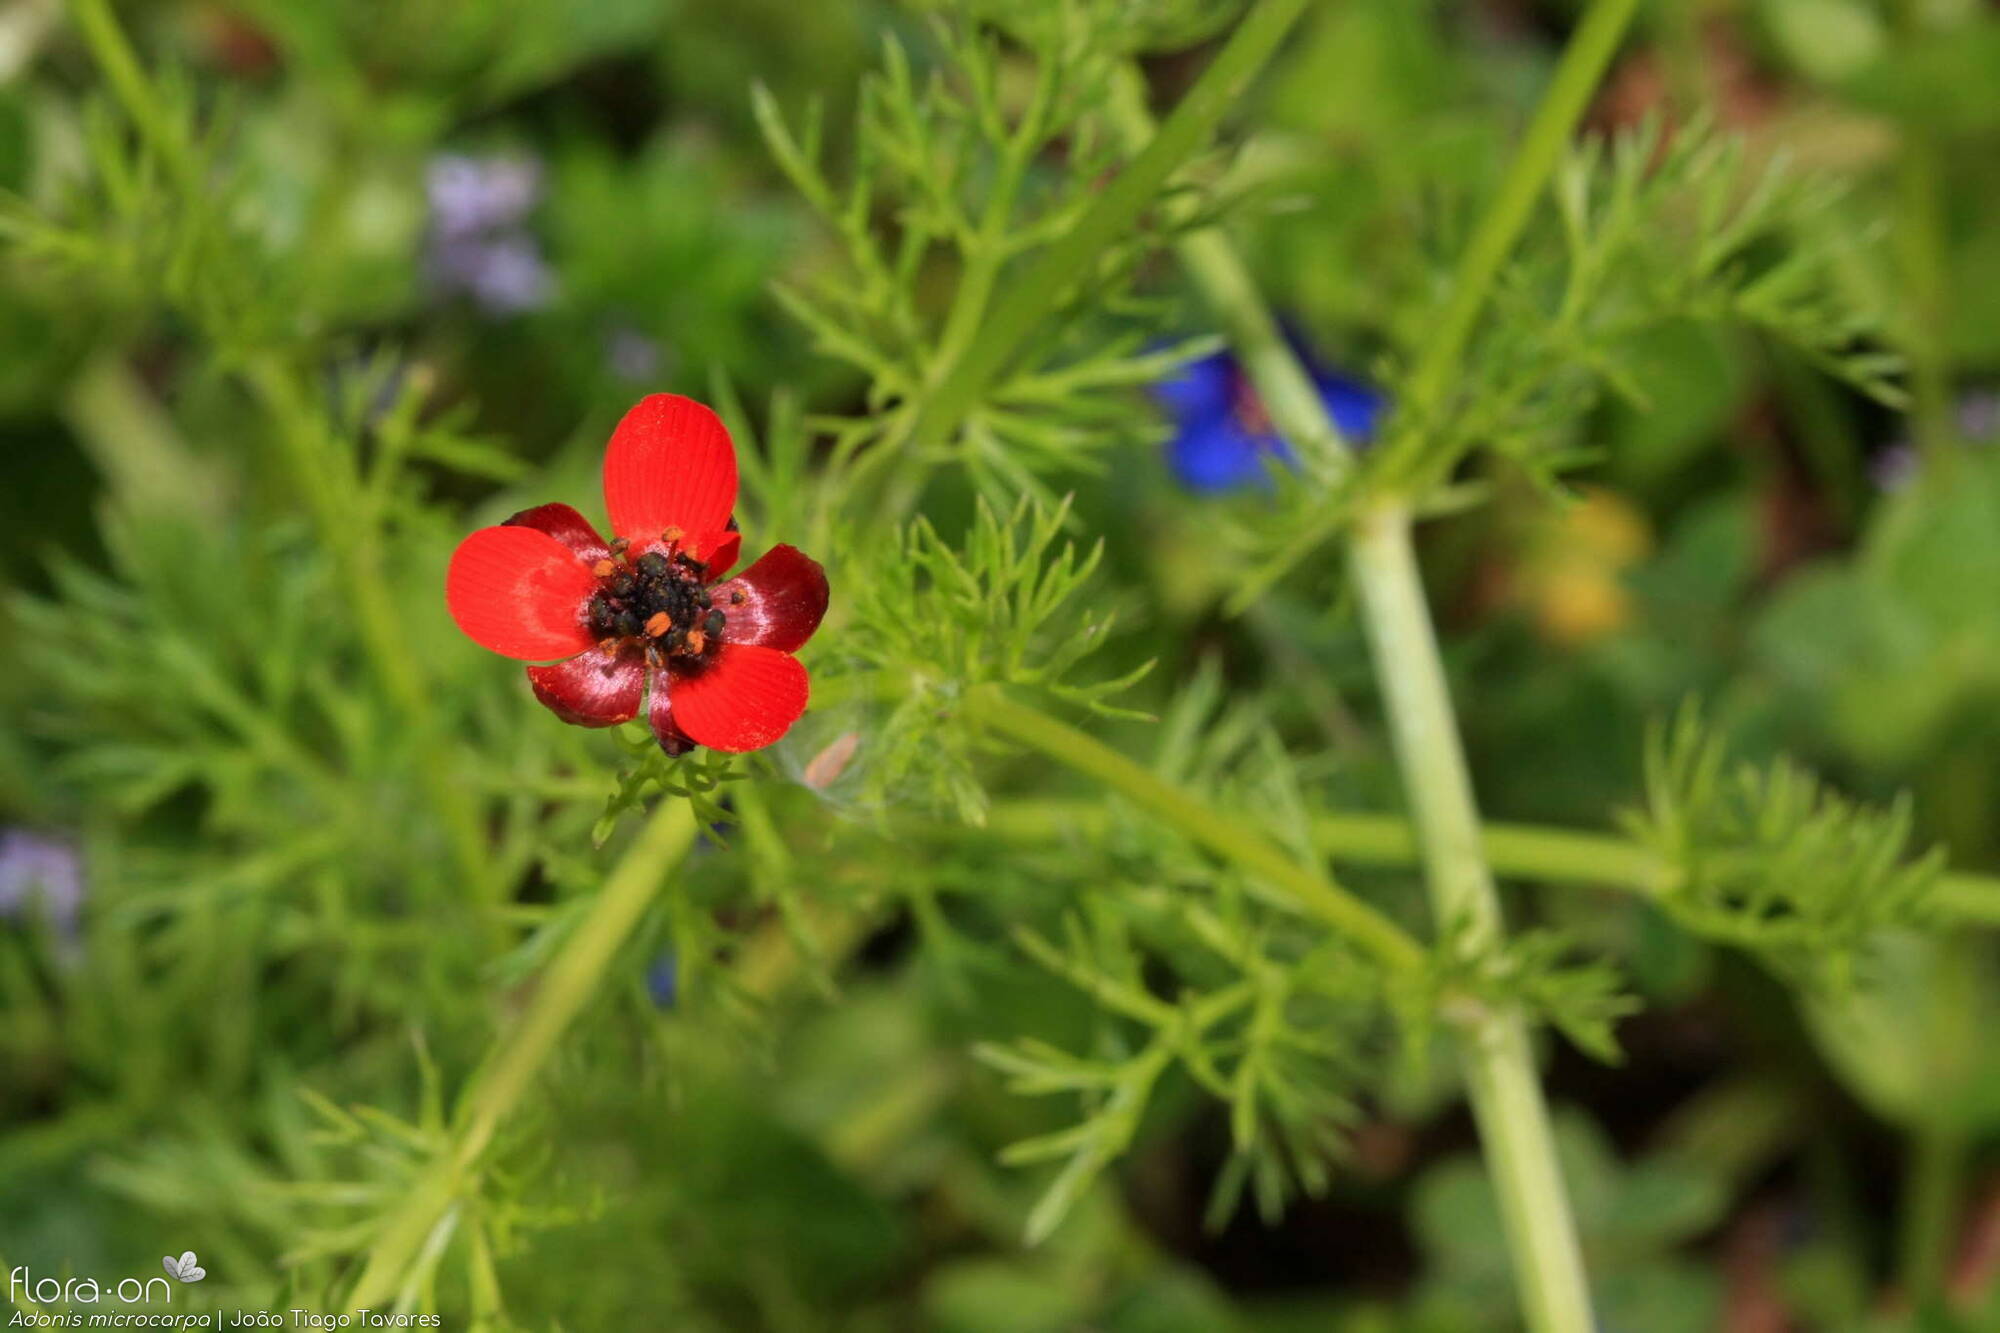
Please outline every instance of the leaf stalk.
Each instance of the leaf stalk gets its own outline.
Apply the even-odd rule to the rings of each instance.
[[[1216,855],[1284,893],[1305,912],[1325,922],[1393,972],[1416,973],[1429,967],[1426,948],[1380,911],[1340,887],[1321,870],[1303,865],[1255,833],[1245,822],[1188,793],[1083,732],[1009,696],[997,686],[985,685],[968,692],[961,705],[965,713],[991,730],[1101,782]]]
[[[691,848],[697,829],[686,800],[663,799],[607,878],[595,902],[546,968],[520,1021],[496,1040],[461,1100],[451,1144],[386,1223],[369,1252],[347,1304],[354,1309],[378,1307],[404,1289],[406,1272],[439,1221],[463,1201],[483,1155],[540,1073],[562,1037],[595,994],[667,876]]]

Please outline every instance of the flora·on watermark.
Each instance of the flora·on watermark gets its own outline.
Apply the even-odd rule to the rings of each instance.
[[[172,1285],[165,1278],[155,1277],[143,1279],[131,1277],[101,1283],[93,1277],[37,1277],[27,1265],[10,1269],[8,1288],[10,1302],[18,1307],[24,1301],[40,1304],[63,1302],[73,1304],[96,1304],[112,1300],[126,1304],[141,1304],[151,1302],[156,1284],[167,1304],[172,1302]],[[177,1262],[170,1258],[165,1261],[169,1272],[183,1281],[197,1281],[206,1273],[196,1266],[195,1277],[181,1277],[175,1266]],[[191,1251],[183,1256],[191,1265],[195,1257]]]
[[[196,1255],[191,1249],[183,1252],[178,1259],[172,1256],[163,1256],[162,1263],[167,1272],[178,1281],[185,1283],[193,1283],[201,1281],[206,1275],[206,1270],[199,1266]]]
[[[440,1328],[443,1320],[438,1315],[358,1309],[351,1312],[325,1313],[297,1306],[284,1310],[241,1309],[174,1312],[151,1310],[49,1310],[46,1306],[149,1305],[157,1292],[163,1303],[172,1304],[174,1285],[200,1283],[208,1274],[192,1250],[162,1257],[162,1266],[173,1279],[128,1277],[110,1283],[87,1277],[36,1276],[28,1266],[17,1266],[9,1272],[8,1296],[15,1309],[8,1328],[296,1328],[319,1329],[375,1328]]]

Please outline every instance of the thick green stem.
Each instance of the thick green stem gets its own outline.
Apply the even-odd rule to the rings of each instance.
[[[547,967],[521,1020],[497,1041],[462,1099],[451,1143],[377,1237],[348,1302],[355,1309],[375,1307],[396,1296],[425,1238],[468,1189],[484,1151],[532,1084],[563,1035],[594,994],[665,878],[691,848],[697,826],[685,800],[663,800],[611,873],[587,915]]]
[[[1411,539],[1409,510],[1398,501],[1379,503],[1357,524],[1353,564],[1435,910],[1471,949],[1491,944],[1502,931],[1498,900],[1485,859],[1482,832]],[[1529,1319],[1537,1329],[1586,1331],[1592,1327],[1587,1283],[1523,1023],[1517,1015],[1494,1013],[1466,1044],[1470,1092],[1502,1203]],[[1458,369],[1489,292],[1632,17],[1637,0],[1598,0],[1578,28],[1499,190],[1461,259],[1448,304],[1410,381],[1406,408],[1424,417],[1439,407]]]
[[[1491,948],[1503,934],[1498,899],[1484,856],[1479,819],[1439,653],[1411,543],[1407,509],[1385,504],[1365,515],[1354,533],[1353,557],[1362,610],[1417,831],[1433,908],[1442,927],[1457,933],[1457,942],[1471,953]],[[1522,1016],[1498,1009],[1483,1015],[1461,1043],[1468,1089],[1514,1257],[1516,1276],[1530,1327],[1552,1333],[1589,1333],[1593,1326],[1587,1279]]]
[[[1499,905],[1484,858],[1479,821],[1439,651],[1415,557],[1408,510],[1399,505],[1379,504],[1356,523],[1352,546],[1354,576],[1393,736],[1440,925],[1465,932],[1463,944],[1470,952],[1488,948],[1501,932]]]
[[[1170,784],[1147,769],[1081,731],[1011,699],[995,686],[982,686],[966,694],[964,712],[992,729],[1112,788],[1205,848],[1285,893],[1304,911],[1319,918],[1393,970],[1408,971],[1424,967],[1425,949],[1386,916],[1338,886],[1322,872],[1307,867],[1252,832],[1249,826]]]

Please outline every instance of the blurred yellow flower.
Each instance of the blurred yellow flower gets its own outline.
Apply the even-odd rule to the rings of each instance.
[[[1644,557],[1652,548],[1652,535],[1645,516],[1612,490],[1584,488],[1575,502],[1556,510],[1544,510],[1525,535],[1524,547],[1512,583],[1512,600],[1530,613],[1545,639],[1561,647],[1580,647],[1614,633],[1630,620],[1632,599],[1620,576],[1622,571]]]

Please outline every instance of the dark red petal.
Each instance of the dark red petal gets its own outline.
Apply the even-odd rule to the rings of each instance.
[[[777,741],[803,712],[808,702],[809,682],[803,666],[790,654],[771,648],[725,643],[698,672],[674,674],[671,681],[673,723],[696,743],[729,753],[758,749]]]
[[[829,590],[823,567],[791,545],[778,545],[767,552],[740,575],[714,589],[714,605],[724,610],[727,620],[723,636],[728,643],[761,646],[791,652],[803,645],[817,629],[828,606]]]
[[[464,633],[489,650],[517,659],[540,660],[566,658],[592,646],[581,612],[598,585],[589,568],[565,545],[542,531],[527,527],[496,526],[477,530],[462,541],[451,558],[445,584],[450,612]]]
[[[644,658],[636,652],[619,654],[596,649],[559,663],[525,669],[537,699],[567,723],[589,727],[607,727],[631,720],[639,711],[645,680]]]
[[[672,705],[670,676],[666,670],[655,669],[651,674],[651,692],[649,702],[649,723],[659,744],[669,756],[680,756],[694,748],[695,742],[684,733],[675,722]]]
[[[563,543],[588,565],[610,556],[608,545],[584,516],[567,504],[549,503],[522,511],[505,520],[503,526],[521,526],[541,531]]]
[[[642,399],[619,423],[607,448],[603,478],[607,511],[613,531],[638,546],[657,540],[662,532],[675,527],[695,538],[724,531],[737,495],[737,466],[732,442],[719,417],[706,405],[678,395],[656,394]]]

